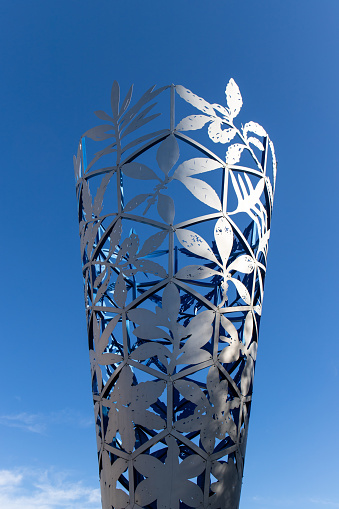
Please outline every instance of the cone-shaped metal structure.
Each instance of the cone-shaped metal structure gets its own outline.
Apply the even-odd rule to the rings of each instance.
[[[132,87],[121,101],[119,85],[114,81],[111,96],[111,113],[95,112],[104,123],[87,131],[81,139],[74,162],[76,179],[87,320],[103,509],[145,508],[170,509],[188,508],[238,509],[262,302],[276,169],[273,145],[264,128],[252,121],[239,128],[233,123],[242,108],[242,97],[233,78],[227,85],[225,105],[211,104],[179,85],[150,89],[136,101],[132,100]],[[94,151],[89,159],[85,151]]]

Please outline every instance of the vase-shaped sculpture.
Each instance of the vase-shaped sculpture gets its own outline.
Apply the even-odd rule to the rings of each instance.
[[[152,87],[133,104],[131,88],[121,101],[119,85],[114,81],[111,96],[111,113],[95,112],[104,123],[89,130],[81,138],[74,162],[76,179],[88,333],[103,509],[147,508],[168,509],[191,508],[238,509],[261,312],[276,169],[274,146],[263,127],[252,121],[239,128],[233,123],[242,108],[242,97],[233,78],[227,85],[225,106],[209,103],[182,86]],[[86,155],[94,146],[95,152],[89,159]]]

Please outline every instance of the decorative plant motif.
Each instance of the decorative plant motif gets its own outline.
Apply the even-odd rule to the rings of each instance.
[[[211,498],[207,509],[233,509],[237,507],[239,502],[241,485],[241,480],[233,459],[234,458],[229,457],[228,462],[221,463],[216,461],[212,463],[212,474],[218,481],[211,484],[211,489],[214,493]]]
[[[238,87],[232,78],[226,86],[226,105],[211,104],[181,85],[150,89],[131,107],[132,87],[121,102],[119,85],[114,81],[111,94],[111,115],[99,110],[95,114],[105,123],[87,131],[80,141],[74,164],[78,204],[87,320],[103,509],[137,509],[152,506],[162,509],[178,509],[182,506],[205,509],[234,509],[238,507],[256,354],[267,254],[277,164],[273,144],[264,128],[252,121],[238,128],[234,123],[244,104]],[[170,122],[164,129],[149,133],[145,127],[160,114],[152,112],[155,97],[170,101]],[[186,117],[175,126],[175,103],[177,94],[200,113]],[[103,142],[87,167],[85,136]],[[187,135],[205,127],[206,137],[196,141]],[[190,194],[187,204],[177,204],[188,195],[175,193],[182,183]],[[132,183],[130,189],[143,186],[124,203],[124,190]],[[245,152],[253,158],[248,168],[244,166]],[[152,260],[161,255],[166,261],[161,265]],[[178,212],[186,209],[189,217],[179,218]],[[151,216],[156,208],[163,223]],[[196,265],[186,265],[188,258],[196,258]],[[203,234],[194,233],[200,223]],[[117,210],[108,208],[111,203],[117,203]],[[212,209],[205,213],[202,203]],[[136,133],[137,139],[127,138]],[[154,233],[147,239],[147,231]]]
[[[133,86],[131,86],[120,107],[120,88],[118,82],[114,81],[111,92],[111,99],[112,117],[100,109],[95,113],[99,119],[110,123],[97,126],[87,131],[83,135],[98,141],[103,141],[113,137],[114,141],[107,147],[97,153],[95,157],[88,166],[86,170],[88,172],[95,162],[103,156],[115,152],[117,153],[117,165],[120,164],[122,154],[127,150],[153,137],[159,133],[151,133],[138,138],[123,146],[123,140],[124,138],[160,115],[159,113],[147,116],[156,103],[151,104],[142,110],[143,107],[168,87],[163,87],[156,90],[154,86],[147,90],[135,105],[128,109],[132,98]]]
[[[94,315],[93,319],[93,335],[94,349],[90,349],[90,358],[92,378],[96,376],[97,387],[99,392],[102,390],[103,383],[102,382],[102,373],[99,365],[112,365],[123,360],[123,351],[121,355],[105,351],[110,340],[110,337],[120,318],[120,315],[116,315],[108,324],[100,336],[100,325]]]
[[[182,379],[174,382],[175,388],[184,396],[186,400],[190,401],[196,405],[195,412],[191,415],[178,420],[174,425],[175,429],[184,432],[191,432],[200,430],[200,437],[202,445],[207,453],[212,454],[216,438],[222,440],[228,434],[235,444],[237,441],[237,428],[230,411],[240,406],[240,399],[227,400],[228,396],[228,382],[225,380],[220,381],[219,376],[219,371],[216,366],[212,366],[208,372],[206,385],[208,393],[208,398],[196,383]]]
[[[143,454],[138,456],[134,463],[135,469],[147,478],[138,484],[135,493],[135,499],[137,504],[143,508],[157,499],[157,509],[180,509],[180,500],[189,507],[195,508],[201,506],[203,502],[203,495],[201,489],[189,479],[196,477],[201,474],[205,467],[205,461],[199,456],[194,454],[187,457],[181,462],[179,462],[180,449],[176,441],[171,435],[166,438],[166,443],[168,447],[165,464],[153,456]]]
[[[179,147],[174,135],[170,135],[160,144],[157,153],[157,158],[158,165],[163,174],[162,178],[159,178],[155,172],[150,168],[143,164],[135,162],[128,163],[122,166],[122,170],[125,175],[132,178],[142,180],[157,180],[160,182],[153,188],[153,193],[145,194],[139,194],[129,201],[124,208],[124,212],[129,212],[147,200],[147,205],[143,213],[144,216],[151,206],[157,202],[157,209],[159,214],[166,223],[173,224],[174,217],[175,213],[174,202],[172,198],[161,193],[162,190],[167,189],[167,185],[173,179],[169,176],[169,172],[176,163],[179,157]]]
[[[110,409],[108,424],[104,438],[106,443],[110,444],[119,430],[122,442],[122,447],[129,452],[133,450],[135,442],[135,437],[134,424],[138,424],[150,429],[164,429],[166,425],[165,421],[158,415],[147,410],[150,406],[156,402],[165,389],[166,383],[163,381],[156,381],[142,382],[137,385],[133,385],[133,374],[129,366],[124,366],[114,387],[113,391],[110,395],[110,399],[103,399],[102,404]]]
[[[172,346],[172,351],[162,343],[150,341],[141,345],[129,355],[132,359],[141,361],[153,357],[157,357],[164,367],[168,374],[172,374],[177,365],[188,364],[196,364],[212,359],[211,353],[201,348],[210,340],[213,330],[212,323],[214,320],[214,315],[213,311],[205,311],[192,318],[190,322],[186,327],[182,325],[177,321],[180,307],[180,296],[179,292],[174,284],[170,284],[165,287],[162,299],[162,307],[156,307],[155,313],[146,309],[138,308],[129,311],[128,315],[129,319],[139,325],[132,333],[140,339],[147,340],[162,339]],[[160,327],[168,328],[168,333]]]
[[[247,304],[251,305],[251,297],[245,285],[230,274],[234,271],[249,274],[254,270],[255,261],[250,255],[240,255],[232,262],[228,264],[233,244],[233,232],[232,227],[229,222],[225,217],[221,217],[217,222],[214,229],[214,237],[221,261],[219,261],[206,241],[196,233],[186,229],[181,229],[176,231],[178,239],[183,246],[190,251],[198,256],[209,260],[219,267],[218,271],[207,266],[197,265],[193,265],[185,266],[176,273],[175,277],[179,279],[195,280],[204,279],[213,276],[222,276],[223,279],[221,285],[223,296],[222,302],[218,305],[221,307],[227,299],[228,284],[231,282],[236,288],[240,296]]]
[[[254,374],[254,365],[257,353],[257,342],[253,341],[253,316],[251,310],[247,314],[244,325],[243,334],[243,343],[239,339],[237,330],[230,320],[229,320],[223,315],[221,315],[221,324],[230,337],[220,336],[220,340],[228,343],[229,345],[222,350],[219,355],[220,362],[225,363],[231,363],[237,361],[242,353],[247,359],[241,377],[241,393],[245,396],[248,394]]]
[[[232,171],[230,171],[231,180],[238,200],[238,205],[234,212],[231,212],[230,215],[234,215],[241,212],[246,212],[257,225],[258,229],[258,233],[260,240],[265,235],[267,227],[267,213],[263,205],[260,200],[260,197],[264,191],[265,183],[265,178],[260,179],[255,188],[254,189],[252,183],[247,174],[244,174],[244,178],[248,187],[249,191],[248,193],[244,182],[240,174],[238,176],[239,185]]]
[[[176,127],[176,131],[181,131],[196,130],[201,128],[206,124],[210,122],[208,129],[208,135],[213,142],[227,144],[238,135],[242,143],[237,143],[230,146],[227,151],[226,156],[226,164],[235,164],[240,161],[241,155],[244,149],[248,150],[259,168],[262,169],[261,164],[255,154],[251,145],[253,145],[261,151],[264,151],[264,147],[261,141],[257,138],[252,136],[248,136],[249,131],[261,137],[266,137],[267,134],[263,127],[252,121],[245,124],[240,130],[234,126],[233,120],[239,113],[243,103],[239,88],[232,78],[228,83],[225,90],[227,107],[222,106],[218,104],[211,104],[193,93],[181,85],[176,85],[176,92],[186,101],[204,113],[204,115],[195,115],[184,118]],[[275,158],[274,151],[271,155]]]
[[[103,451],[102,456],[102,467],[100,483],[101,484],[102,502],[104,508],[125,509],[129,502],[129,497],[127,493],[120,489],[115,488],[120,476],[125,472],[128,466],[128,462],[122,458],[118,458],[112,466],[109,457],[108,452]]]
[[[122,229],[121,219],[118,219],[115,224],[110,234],[110,248],[106,259],[95,263],[98,267],[98,264],[102,270],[98,273],[93,285],[97,289],[94,303],[97,303],[104,295],[108,288],[111,278],[112,273],[118,274],[114,287],[114,294],[113,298],[117,305],[121,307],[125,305],[127,294],[126,278],[134,276],[139,272],[149,273],[161,278],[165,278],[167,274],[164,268],[157,263],[151,260],[145,259],[148,255],[159,247],[167,236],[168,231],[162,231],[158,232],[147,239],[139,251],[139,239],[137,235],[133,233],[120,244]]]

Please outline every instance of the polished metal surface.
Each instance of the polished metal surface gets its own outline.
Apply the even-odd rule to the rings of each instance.
[[[111,94],[111,113],[95,112],[104,123],[87,131],[81,139],[74,162],[78,206],[86,308],[103,509],[145,508],[172,509],[186,508],[238,509],[262,304],[276,171],[276,161],[273,144],[263,127],[251,120],[239,128],[233,122],[241,112],[243,101],[236,82],[232,78],[227,85],[225,105],[211,104],[180,85],[149,89],[141,98],[133,102],[132,87],[121,101],[119,83],[114,82]]]

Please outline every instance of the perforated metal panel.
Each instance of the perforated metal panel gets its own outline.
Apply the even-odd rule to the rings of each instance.
[[[95,112],[104,123],[87,131],[81,139],[74,162],[78,203],[87,320],[103,509],[141,508],[174,509],[184,508],[237,509],[239,502],[263,293],[276,170],[276,162],[273,144],[263,127],[252,121],[239,128],[233,123],[242,108],[242,96],[233,78],[227,85],[225,105],[211,104],[180,85],[150,89],[133,103],[131,88],[121,102],[119,84],[114,82],[111,95],[111,113]]]

